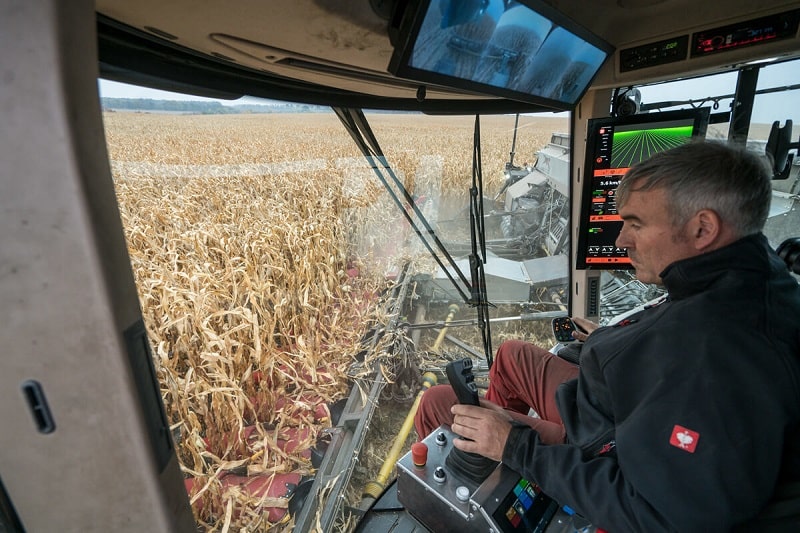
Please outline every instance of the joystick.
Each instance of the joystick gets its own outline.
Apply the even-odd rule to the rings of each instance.
[[[471,480],[479,484],[497,467],[497,462],[477,454],[465,452],[454,447],[446,458],[445,463],[452,471],[463,478]],[[472,362],[470,358],[466,358],[448,363],[445,370],[449,381],[458,399],[460,404],[480,406],[477,386],[474,381],[474,376],[472,372]]]
[[[554,336],[559,343],[570,343],[578,341],[572,336],[572,332],[578,329],[573,321],[568,317],[565,316],[561,317],[557,317],[552,320],[552,327]]]
[[[470,405],[480,405],[477,386],[474,381],[474,376],[472,372],[472,360],[467,358],[447,363],[445,370],[450,384],[457,396],[459,403]]]

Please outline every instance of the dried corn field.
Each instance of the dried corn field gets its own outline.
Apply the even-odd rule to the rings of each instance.
[[[162,392],[196,519],[208,531],[289,531],[292,525],[285,500],[273,491],[254,489],[252,479],[280,488],[314,472],[309,454],[320,432],[331,426],[327,405],[347,395],[354,359],[368,325],[385,320],[376,296],[388,286],[386,274],[417,251],[403,219],[333,113],[203,116],[108,113],[104,115],[109,155],[135,279],[156,362]],[[436,189],[446,203],[465,203],[472,169],[472,118],[378,114],[369,117],[387,158],[412,194]],[[509,156],[515,118],[507,116],[481,118],[484,188],[495,192],[503,182],[502,169]],[[532,162],[534,152],[547,142],[552,131],[566,131],[566,119],[521,117],[515,163]]]

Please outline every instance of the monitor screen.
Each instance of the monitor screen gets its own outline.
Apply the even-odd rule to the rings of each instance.
[[[513,488],[500,503],[496,510],[492,513],[492,517],[502,533],[511,533],[519,531],[544,531],[552,519],[559,507],[557,503],[541,491],[539,486],[521,477]]]
[[[463,89],[470,92],[500,96],[559,109],[572,109],[584,94],[593,78],[612,51],[612,47],[567,19],[540,0],[525,0],[521,2],[506,0],[420,0],[410,2],[400,24],[389,69],[393,74],[410,80]]]
[[[687,142],[694,138],[705,136],[709,117],[709,108],[697,108],[612,118],[589,119],[584,170],[576,261],[577,269],[631,269],[631,263],[624,248],[617,248],[615,244],[623,223],[617,212],[615,198],[616,188],[623,176],[632,165],[657,153]]]

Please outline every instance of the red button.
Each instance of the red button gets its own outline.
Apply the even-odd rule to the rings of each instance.
[[[428,449],[427,445],[421,442],[417,442],[411,445],[412,459],[414,465],[418,467],[422,467],[426,465],[427,459]]]

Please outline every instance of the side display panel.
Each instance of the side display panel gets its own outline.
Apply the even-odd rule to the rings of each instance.
[[[709,109],[701,108],[616,118],[593,119],[589,121],[584,182],[581,201],[581,215],[576,256],[578,269],[626,269],[632,267],[625,248],[618,248],[615,243],[622,226],[622,220],[617,212],[616,199],[616,189],[622,178],[631,166],[650,157],[654,154],[684,144],[694,138],[704,137],[708,123]]]

